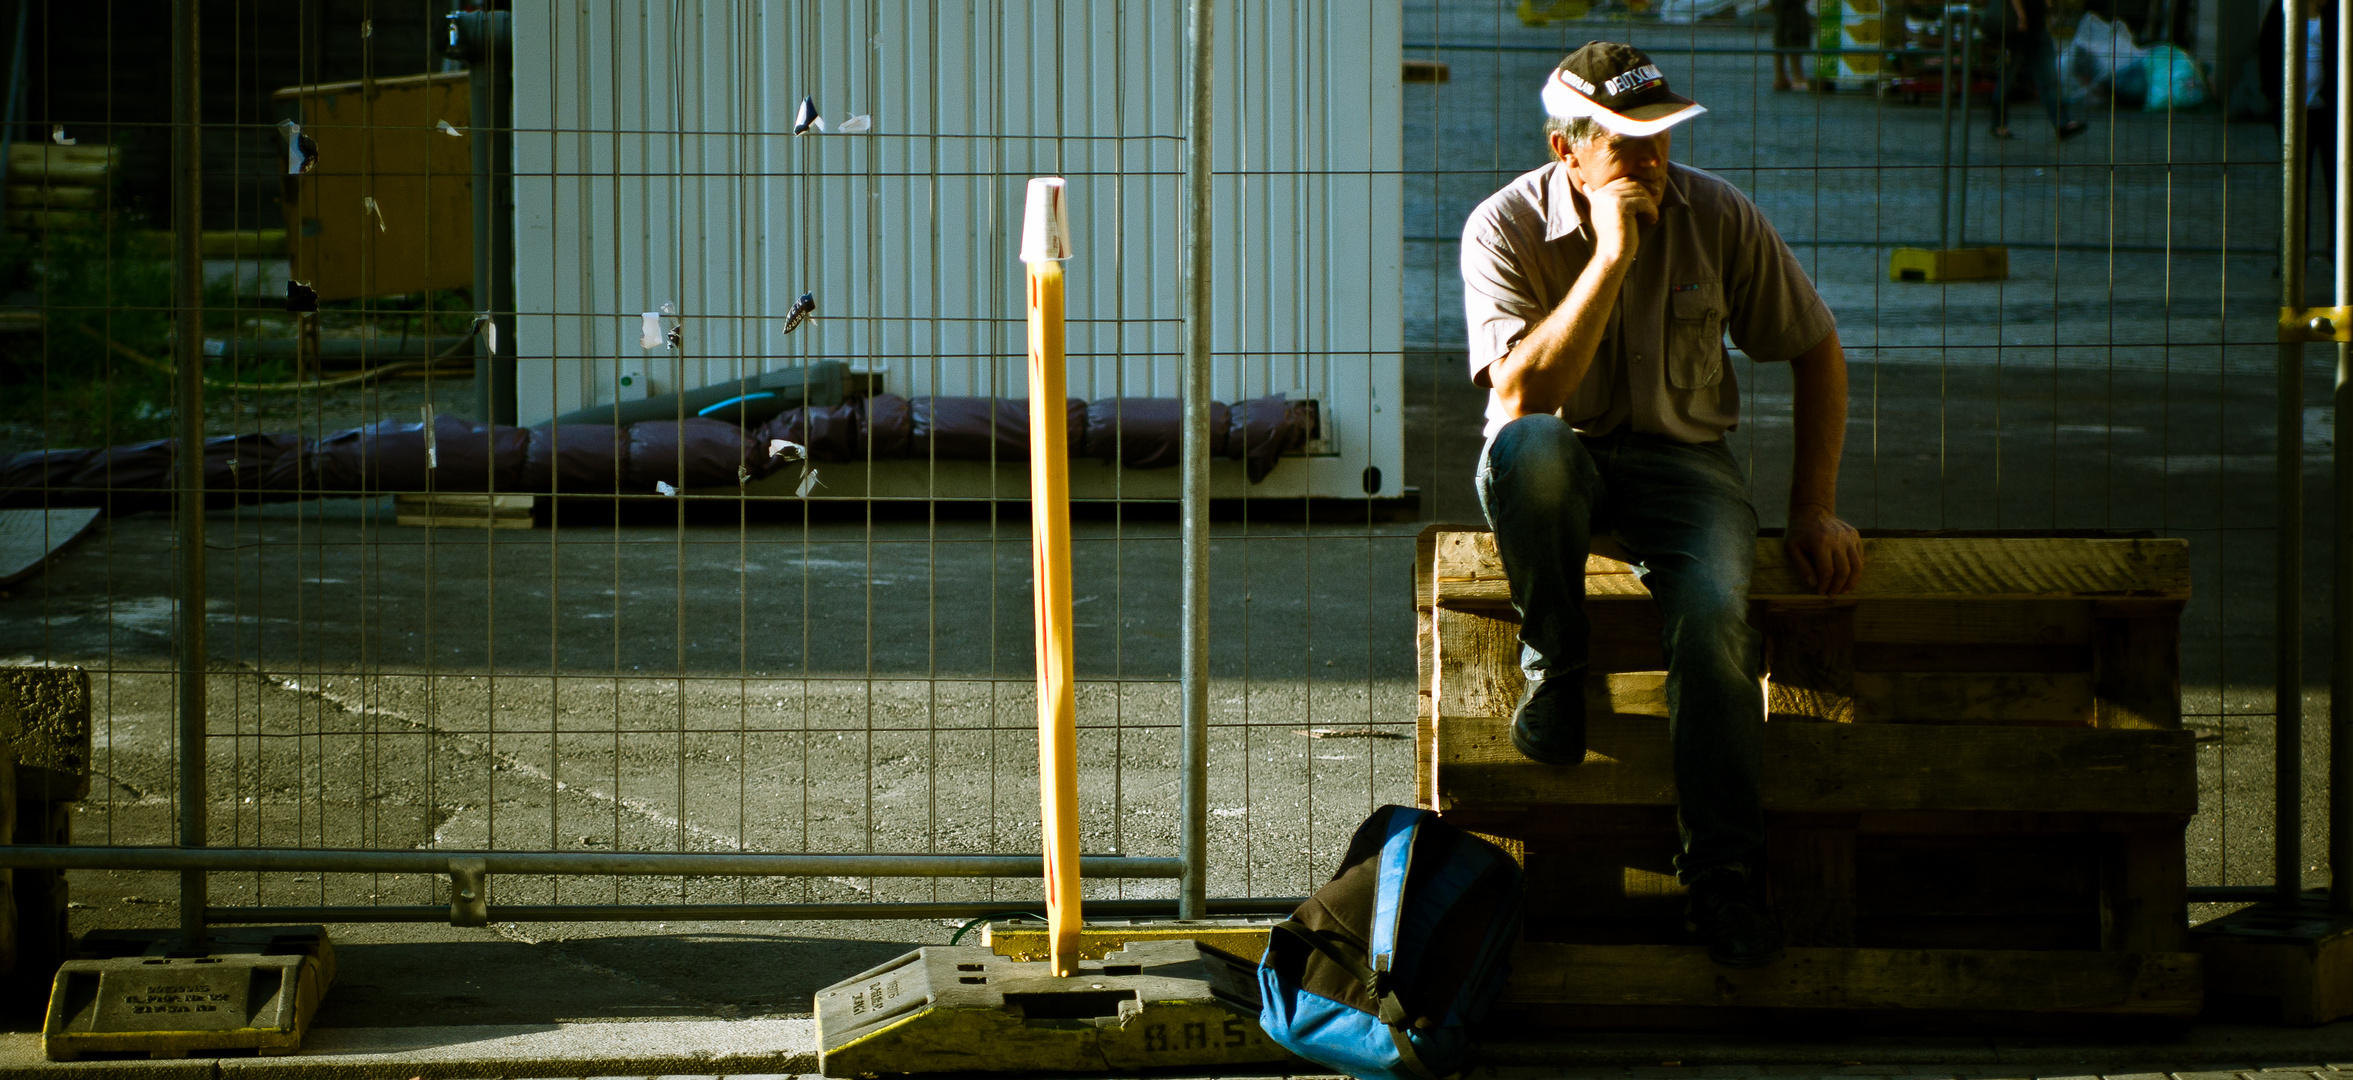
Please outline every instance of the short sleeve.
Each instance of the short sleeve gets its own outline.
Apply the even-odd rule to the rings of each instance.
[[[1736,204],[1726,268],[1726,286],[1730,316],[1727,329],[1734,344],[1753,360],[1763,362],[1788,361],[1820,343],[1835,330],[1835,319],[1789,248],[1760,210],[1744,196],[1732,195]]]
[[[1521,268],[1491,205],[1483,205],[1466,223],[1459,251],[1468,342],[1469,373],[1475,384],[1488,385],[1484,376],[1487,366],[1506,355],[1547,313],[1526,273]]]

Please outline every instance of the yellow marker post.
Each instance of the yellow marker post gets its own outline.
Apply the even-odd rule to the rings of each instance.
[[[1064,184],[1062,178],[1032,178],[1028,186],[1021,256],[1027,267],[1033,568],[1044,873],[1052,968],[1057,976],[1078,973],[1082,921],[1079,884],[1079,833],[1077,804],[1067,432],[1064,427],[1065,375],[1064,274],[1059,261],[1070,258]]]

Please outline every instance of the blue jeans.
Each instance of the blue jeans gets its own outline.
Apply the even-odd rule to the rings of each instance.
[[[1583,611],[1584,569],[1593,534],[1615,534],[1664,616],[1661,644],[1669,666],[1666,686],[1683,851],[1675,863],[1683,880],[1728,863],[1756,867],[1764,836],[1759,790],[1762,762],[1761,636],[1746,622],[1757,525],[1743,475],[1722,441],[1693,445],[1624,428],[1607,436],[1584,436],[1556,416],[1542,415],[1515,419],[1489,440],[1481,455],[1477,486],[1521,619],[1522,667],[1532,677],[1583,678],[1591,629]]]

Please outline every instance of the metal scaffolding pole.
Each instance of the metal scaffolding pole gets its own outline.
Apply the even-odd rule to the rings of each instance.
[[[1183,370],[1182,493],[1182,583],[1180,848],[1183,871],[1180,887],[1179,918],[1205,918],[1208,797],[1208,624],[1210,509],[1210,407],[1212,402],[1211,181],[1214,0],[1190,0],[1187,29],[1190,62],[1187,143],[1186,281],[1186,350]]]
[[[2295,905],[2301,893],[2302,751],[2303,719],[2302,690],[2302,362],[2304,346],[2301,340],[2282,340],[2277,357],[2275,619],[2275,891],[2282,905]],[[2303,163],[2306,148],[2305,75],[2306,22],[2301,16],[2283,19],[2282,146],[2283,215],[2280,254],[2281,306],[2290,311],[2304,307],[2307,206]]]
[[[2336,913],[2353,915],[2353,854],[2353,541],[2346,535],[2353,526],[2353,441],[2342,436],[2332,439],[2334,494],[2331,705],[2330,710],[2329,827],[2330,907]],[[2341,308],[2353,303],[2353,163],[2353,85],[2341,73],[2353,72],[2353,4],[2337,20],[2338,77],[2335,81],[2334,244],[2334,304]],[[2335,347],[2333,401],[2335,432],[2347,431],[2348,406],[2353,404],[2353,347],[2340,341]]]
[[[176,657],[177,668],[178,844],[189,849],[206,845],[206,549],[204,509],[201,187],[202,182],[199,0],[176,0],[174,5],[172,162],[174,234],[172,292],[176,328],[172,349],[176,375],[178,575]],[[201,951],[205,945],[206,872],[195,868],[181,872],[180,927],[185,951]]]

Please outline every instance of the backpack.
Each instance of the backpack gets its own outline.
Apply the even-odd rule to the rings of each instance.
[[[1467,1070],[1476,1050],[1469,1030],[1496,1000],[1508,971],[1507,952],[1521,931],[1522,870],[1503,849],[1417,808],[1386,806],[1375,812],[1355,832],[1340,871],[1272,932],[1260,965],[1261,1027],[1278,1043],[1300,1056],[1364,1080],[1443,1080]]]

